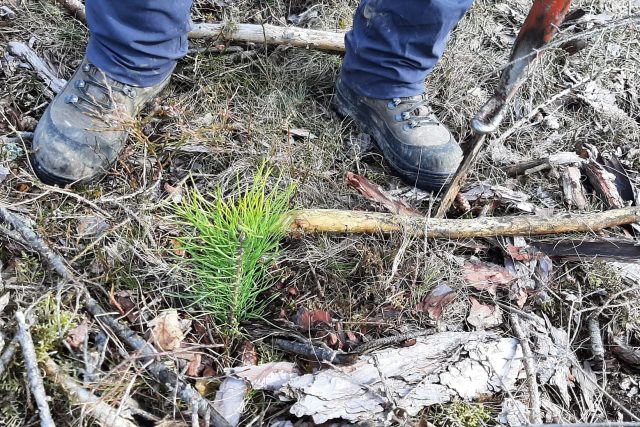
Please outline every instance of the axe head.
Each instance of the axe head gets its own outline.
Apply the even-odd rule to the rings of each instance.
[[[559,26],[564,19],[572,0],[535,0],[531,9],[517,37],[512,50],[509,63],[503,71],[497,88],[494,94],[478,112],[473,119],[471,125],[473,130],[479,134],[484,134],[494,132],[502,121],[506,106],[524,80],[527,66],[541,54],[540,49],[549,42],[556,33]]]

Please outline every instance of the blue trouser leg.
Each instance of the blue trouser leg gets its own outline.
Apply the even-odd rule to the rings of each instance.
[[[398,97],[413,96],[424,92],[424,81],[442,55],[450,32],[471,5],[474,0],[362,0],[354,17],[353,29],[346,34],[346,54],[343,61],[341,74],[343,81],[357,93],[371,98],[384,99]]]
[[[191,0],[86,0],[87,20],[91,35],[87,49],[87,56],[90,62],[97,66],[113,79],[134,86],[147,87],[161,82],[173,69],[177,60],[187,53],[187,35],[190,25],[190,14]]]

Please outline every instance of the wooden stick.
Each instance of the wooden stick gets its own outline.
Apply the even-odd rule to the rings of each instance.
[[[628,207],[596,213],[584,214],[561,214],[554,217],[544,217],[532,215],[476,218],[477,219],[445,219],[423,218],[382,213],[326,209],[302,210],[295,213],[291,227],[291,232],[322,233],[383,233],[387,234],[403,231],[414,236],[441,239],[458,239],[478,237],[548,235],[554,234],[601,231],[606,228],[633,223],[640,221],[640,207]]]
[[[119,416],[116,409],[103,401],[97,396],[81,386],[62,371],[59,367],[48,355],[43,362],[44,369],[47,374],[57,385],[61,387],[69,398],[74,404],[81,405],[86,413],[101,425],[113,427],[136,427],[138,424]]]
[[[446,214],[453,203],[463,184],[464,184],[469,173],[483,147],[486,138],[486,134],[481,135],[476,135],[470,144],[470,148],[462,163],[459,167],[453,179],[449,184],[443,196],[434,218],[443,218]]]
[[[66,280],[73,280],[73,275],[67,266],[65,260],[58,254],[51,249],[47,243],[43,240],[23,218],[18,215],[12,213],[0,204],[0,221],[12,227],[24,240],[28,245],[46,259],[51,266],[60,276]]]
[[[154,349],[143,339],[130,329],[109,315],[99,306],[97,302],[87,295],[85,305],[87,310],[98,322],[107,327],[130,348],[138,352],[143,356],[139,360],[145,367],[147,371],[153,378],[172,392],[181,400],[188,404],[197,404],[198,412],[203,419],[209,413],[211,424],[215,427],[231,427],[227,420],[215,409],[209,400],[201,396],[191,385],[184,382],[166,365],[160,361],[155,361],[157,355]]]
[[[85,8],[81,1],[75,0],[54,0],[58,3],[65,9],[73,16],[80,21],[86,25],[87,23],[86,19]]]
[[[194,24],[189,34],[189,39],[209,39],[225,41],[246,42],[275,45],[289,45],[295,47],[310,49],[317,49],[332,52],[341,53],[345,52],[344,33],[324,31],[295,27],[285,27],[272,25],[209,23]]]
[[[287,45],[309,49],[316,49],[338,53],[345,53],[344,33],[309,29],[296,27],[285,27],[266,24],[262,25],[252,24],[218,23],[195,23],[187,36],[191,39],[208,39],[224,41],[246,42],[275,45]],[[55,0],[74,16],[81,21],[86,24],[86,18],[83,5],[76,0]]]
[[[510,316],[511,325],[515,335],[520,342],[523,355],[523,363],[527,377],[527,381],[529,393],[530,407],[530,422],[533,424],[542,424],[542,419],[540,409],[541,405],[537,379],[537,371],[534,362],[533,354],[528,341],[528,337],[525,333],[521,325],[517,314],[513,312]]]
[[[7,43],[7,49],[9,53],[18,57],[31,65],[31,66],[45,82],[54,93],[59,93],[66,84],[66,80],[59,78],[51,68],[37,54],[34,50],[24,43],[15,41]]]
[[[17,336],[22,350],[25,369],[31,390],[33,396],[37,405],[41,422],[41,427],[55,427],[48,404],[48,400],[38,366],[37,358],[32,338],[29,332],[25,317],[22,311],[16,311],[15,316],[18,325]]]

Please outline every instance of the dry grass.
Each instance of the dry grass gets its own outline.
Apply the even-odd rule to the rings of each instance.
[[[360,152],[353,146],[362,138],[360,130],[331,111],[330,102],[341,59],[325,53],[277,47],[248,46],[242,54],[191,53],[180,62],[170,87],[162,94],[155,108],[134,123],[130,143],[117,166],[99,184],[69,191],[48,187],[36,182],[24,155],[6,164],[13,173],[0,183],[0,201],[22,210],[92,286],[91,291],[108,302],[110,293],[127,295],[139,313],[131,323],[141,333],[148,329],[147,322],[165,307],[181,308],[191,303],[175,296],[184,290],[181,273],[175,268],[176,239],[179,235],[165,183],[186,192],[193,185],[205,195],[219,186],[224,194],[235,192],[237,176],[248,184],[263,161],[282,176],[283,184],[296,183],[293,205],[318,208],[379,209],[350,190],[343,182],[346,171],[357,171],[387,189],[409,189],[392,175],[377,152]],[[438,326],[455,330],[466,328],[467,289],[459,277],[460,266],[452,255],[469,251],[448,242],[409,241],[403,236],[316,237],[286,240],[275,273],[284,285],[272,291],[278,296],[267,319],[275,322],[283,313],[289,320],[299,307],[327,310],[348,330],[373,337],[435,324],[414,307],[436,285],[445,281],[459,293],[458,302],[448,307]],[[502,159],[527,160],[574,148],[576,143],[593,143],[602,151],[615,151],[631,171],[640,168],[640,46],[637,23],[613,29],[594,23],[564,30],[563,38],[587,31],[586,48],[574,56],[553,47],[518,95],[502,129],[507,128],[577,78],[591,76],[598,87],[613,94],[619,110],[601,110],[573,96],[544,113],[556,117],[561,127],[552,130],[541,123],[525,124],[501,145],[488,148],[470,180],[513,186],[531,195],[535,204],[565,210],[556,176],[539,174],[516,180],[508,179],[502,170]],[[487,97],[508,57],[508,45],[531,2],[523,0],[501,3],[479,0],[454,32],[445,56],[427,83],[436,110],[462,142],[470,138],[469,118]],[[69,77],[82,57],[87,30],[49,1],[10,2],[19,19],[0,27],[0,46],[11,40],[26,41],[64,77]],[[314,6],[319,16],[310,26],[339,31],[349,27],[356,1],[240,1],[226,7],[211,6],[217,2],[195,1],[193,20],[286,24],[286,17]],[[11,325],[11,311],[40,302],[46,292],[76,324],[82,318],[73,288],[54,288],[37,260],[18,244],[1,239],[0,258],[5,289],[11,293],[12,302],[0,319],[0,328]],[[31,129],[53,95],[30,69],[0,67],[0,135]],[[614,279],[594,280],[605,274],[597,264],[556,265],[553,300],[544,310],[562,327],[574,332],[572,343],[583,357],[588,351],[586,338],[571,321],[572,306],[563,296],[570,294],[582,297],[597,289],[615,289]],[[159,400],[139,370],[119,358],[115,343],[105,365],[109,371],[96,386],[114,403],[121,399],[128,384],[133,383],[132,396],[148,404],[155,413],[181,415],[172,402]],[[224,344],[223,348],[206,348],[204,361],[218,374],[236,362],[238,341],[227,342],[207,313],[192,307],[186,309],[208,332],[190,334],[188,341]],[[0,416],[10,425],[37,425],[37,417],[25,417],[31,409],[18,364],[0,380],[0,395],[11,391],[11,397],[0,397]],[[579,0],[574,4],[592,14],[608,13],[615,20],[640,10],[637,0]],[[605,312],[612,325],[639,341],[637,308],[618,304]],[[267,396],[254,396],[248,418],[262,413],[264,422],[284,407]],[[75,359],[65,346],[60,321],[51,328],[58,338],[47,351],[72,367]],[[55,408],[62,425],[84,425],[80,411],[59,400]],[[79,229],[87,218],[103,217],[109,227],[103,234],[82,236]],[[316,139],[289,139],[286,129],[307,128]],[[580,419],[580,408],[565,408],[568,419]],[[262,359],[286,357],[265,348]],[[428,201],[408,200],[419,208],[428,209]],[[495,253],[483,250],[475,255],[491,260]],[[626,405],[636,402],[621,395]],[[602,207],[595,200],[590,210]]]

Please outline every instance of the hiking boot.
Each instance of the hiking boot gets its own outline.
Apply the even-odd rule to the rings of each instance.
[[[410,183],[424,190],[437,192],[452,178],[463,158],[462,150],[450,132],[435,116],[430,108],[425,94],[409,97],[386,100],[369,98],[357,94],[338,77],[334,105],[339,114],[351,117],[366,132],[371,134],[391,167]]]
[[[123,147],[127,136],[127,129],[131,124],[131,120],[141,108],[164,88],[169,80],[169,76],[163,81],[155,86],[142,88],[123,84],[109,78],[99,69],[85,59],[64,88],[53,100],[46,109],[35,130],[30,158],[35,173],[45,183],[55,185],[64,185],[72,183],[90,183],[105,174],[115,162]]]

